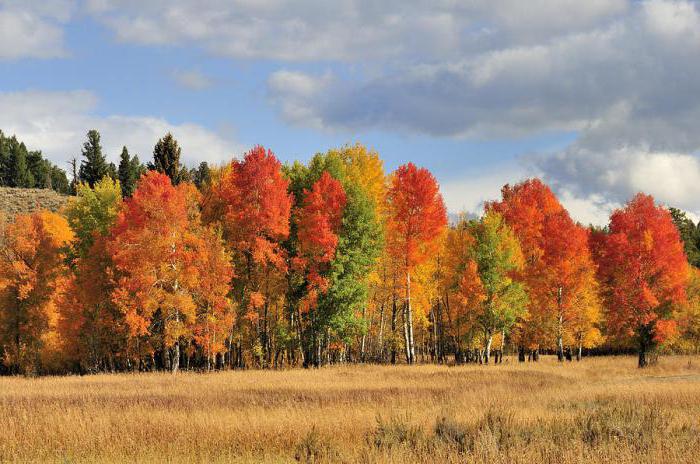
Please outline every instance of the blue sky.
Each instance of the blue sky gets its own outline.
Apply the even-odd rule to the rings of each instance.
[[[180,140],[186,162],[223,162],[259,143],[271,148],[282,160],[307,159],[318,151],[358,141],[378,150],[390,170],[409,160],[429,168],[440,181],[449,209],[478,211],[483,200],[495,198],[503,184],[537,174],[552,185],[576,219],[603,224],[609,211],[641,189],[661,200],[700,215],[700,165],[698,161],[700,106],[700,11],[696,2],[664,0],[637,1],[615,0],[534,0],[525,7],[519,0],[452,2],[340,0],[332,5],[319,1],[179,0],[0,0],[0,129],[13,133],[61,165],[78,153],[87,129],[100,129],[106,150],[113,160],[124,143],[146,161],[157,138],[170,130]]]

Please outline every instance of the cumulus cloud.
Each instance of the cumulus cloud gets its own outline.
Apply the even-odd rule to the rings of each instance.
[[[294,81],[278,77],[290,76],[290,71],[270,77],[269,94],[285,119],[294,124],[351,131],[377,128],[436,136],[478,138],[514,138],[527,135],[566,131],[578,134],[577,139],[562,152],[523,157],[530,168],[550,182],[583,222],[602,223],[609,212],[639,190],[653,194],[659,201],[686,209],[696,214],[700,211],[697,200],[700,189],[700,134],[697,123],[700,119],[700,12],[697,3],[686,1],[653,0],[631,3],[597,3],[604,13],[587,15],[572,28],[545,28],[545,33],[529,28],[545,18],[560,25],[559,15],[537,15],[548,11],[544,1],[511,6],[485,24],[496,32],[484,34],[499,39],[474,39],[474,49],[463,48],[461,55],[432,61],[406,62],[386,68],[363,80],[347,79],[339,75],[294,73]],[[520,10],[523,21],[516,21]],[[294,82],[305,82],[301,88]]]
[[[235,0],[84,0],[84,12],[110,29],[118,41],[147,45],[192,46],[223,57],[282,62],[266,83],[270,100],[284,120],[295,125],[333,131],[388,131],[473,139],[513,138],[550,133],[576,133],[578,139],[560,152],[524,157],[526,165],[549,181],[584,222],[599,219],[638,190],[645,190],[665,202],[700,214],[692,198],[697,198],[700,102],[700,6],[692,0],[474,0],[469,2],[410,0],[267,1]],[[0,59],[15,56],[54,56],[63,52],[61,25],[71,18],[72,0],[32,1],[0,0]],[[127,116],[94,117],[89,95],[80,97],[87,109],[69,114],[67,121],[96,122],[112,128],[138,134],[138,140],[171,125],[162,119]],[[473,207],[484,195],[448,181],[445,186],[450,205]],[[58,144],[74,130],[84,131],[85,125],[64,124],[60,108],[54,122],[58,137],[45,136],[45,142]],[[181,85],[200,90],[208,85],[206,77],[189,71],[174,76]],[[37,32],[22,38],[3,25],[3,15],[12,15],[10,26]],[[197,126],[181,125],[179,131],[217,137]],[[27,121],[30,136],[40,137],[44,127]],[[502,178],[485,174],[481,177],[500,186]],[[216,152],[227,144],[211,139]],[[492,193],[480,178],[476,188]],[[38,121],[52,118],[43,112]]]
[[[257,58],[293,61],[335,60],[350,62],[354,61],[454,57],[475,46],[483,46],[503,40],[521,40],[526,42],[543,39],[565,31],[577,31],[622,14],[628,7],[626,0],[535,0],[524,3],[520,0],[478,0],[466,2],[411,0],[405,1],[340,0],[332,2],[320,0],[284,1],[214,0],[203,2],[196,0],[87,0],[88,10],[114,31],[119,40],[143,44],[171,44],[194,43],[212,52],[237,58]],[[493,29],[495,24],[499,28],[497,35]]]
[[[52,58],[66,56],[63,26],[70,18],[75,8],[75,2],[71,0],[48,0],[44,1],[24,0],[0,0],[0,60],[10,60],[24,58]]]
[[[41,149],[48,158],[65,168],[67,160],[79,156],[88,129],[100,130],[104,153],[112,160],[116,162],[122,146],[126,145],[132,154],[137,153],[143,161],[150,159],[155,141],[170,131],[181,144],[184,164],[194,165],[202,161],[213,163],[229,160],[242,151],[242,146],[195,123],[173,124],[164,119],[147,116],[121,115],[97,116],[94,111],[99,101],[93,93],[85,91],[57,92],[28,92],[0,93],[0,108],[13,108],[13,111],[0,112],[0,126],[6,134],[14,134],[32,149]]]

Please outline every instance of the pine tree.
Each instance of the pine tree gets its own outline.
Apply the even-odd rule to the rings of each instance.
[[[156,143],[153,153],[153,163],[149,163],[149,169],[158,171],[167,175],[171,180],[173,184],[177,184],[182,180],[183,174],[183,170],[180,163],[181,149],[178,144],[177,140],[173,137],[171,133],[168,133]]]
[[[120,157],[120,161],[118,169],[118,176],[121,186],[123,198],[131,196],[135,190],[139,179],[146,169],[141,163],[137,155],[130,157],[127,147],[123,147]]]
[[[81,161],[79,173],[79,181],[87,183],[91,188],[104,177],[110,174],[110,167],[102,153],[102,148],[100,144],[100,133],[96,130],[90,130],[87,134],[87,141],[84,143],[81,155],[85,159]]]
[[[31,188],[34,184],[34,179],[28,165],[26,148],[23,143],[18,143],[14,136],[11,140],[11,144],[9,160],[9,172],[8,185],[14,187]]]

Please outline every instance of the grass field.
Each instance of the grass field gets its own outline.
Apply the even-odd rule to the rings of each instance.
[[[547,356],[537,364],[518,365],[511,359],[499,366],[352,366],[307,370],[227,372],[207,374],[129,374],[50,378],[0,378],[0,462],[307,462],[399,462],[556,463],[589,462],[626,463],[649,462],[681,463],[700,462],[700,358],[662,357],[659,365],[645,370],[636,369],[636,358],[593,358],[563,366]]]

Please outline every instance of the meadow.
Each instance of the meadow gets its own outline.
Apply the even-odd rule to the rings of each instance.
[[[253,371],[227,371],[207,374],[189,373],[107,374],[79,377],[0,377],[0,462],[473,462],[480,463],[593,462],[626,463],[648,462],[683,463],[700,461],[700,357],[663,357],[658,365],[637,370],[635,357],[587,358],[580,362],[559,364],[554,357],[543,357],[540,362],[519,364],[511,357],[498,366],[363,366],[331,367],[312,370]]]

